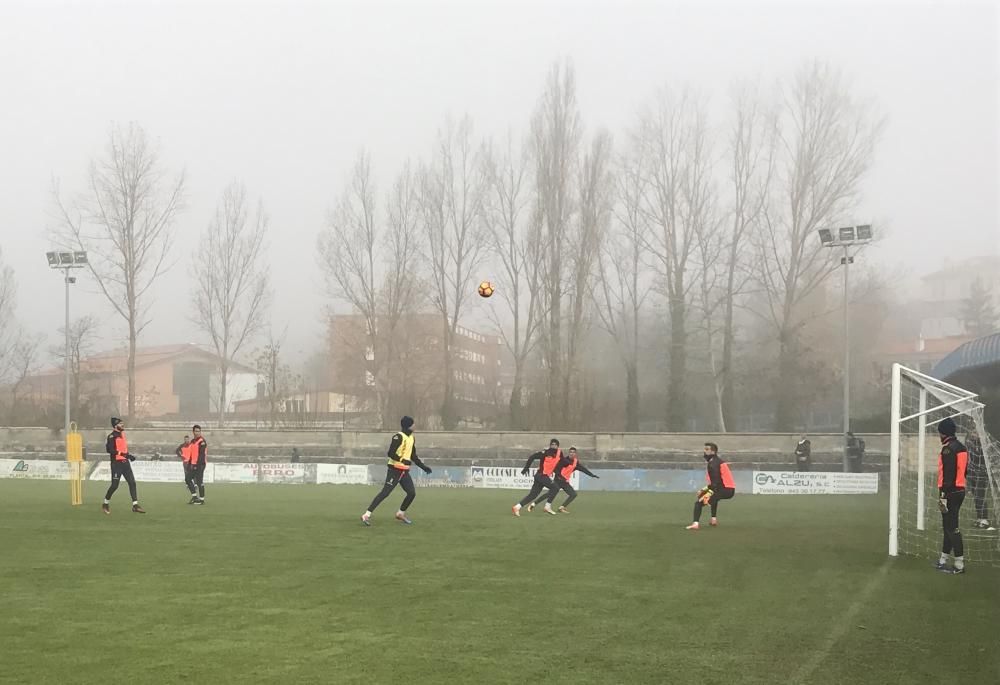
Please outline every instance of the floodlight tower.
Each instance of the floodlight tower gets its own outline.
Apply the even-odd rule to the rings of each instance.
[[[70,339],[70,284],[76,283],[76,277],[70,276],[71,270],[88,267],[87,253],[83,251],[70,252],[66,251],[57,252],[51,251],[46,253],[49,267],[64,271],[65,293],[65,398],[65,435],[69,435],[70,427],[70,366],[71,362]]]
[[[850,247],[867,245],[873,240],[872,225],[860,225],[836,229],[836,238],[832,229],[819,229],[819,235],[823,246],[829,248],[843,248],[841,263],[844,267],[844,287],[843,310],[844,342],[843,389],[843,435],[844,439],[843,458],[843,472],[849,471],[848,452],[848,434],[850,430],[850,349],[849,326],[849,266],[855,259],[850,253]]]

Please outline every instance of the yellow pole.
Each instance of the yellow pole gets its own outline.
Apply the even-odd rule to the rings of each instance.
[[[77,430],[76,423],[70,423],[70,428],[66,436],[66,446],[67,460],[70,464],[71,506],[82,505],[83,501],[83,491],[82,484],[83,478],[82,436]]]

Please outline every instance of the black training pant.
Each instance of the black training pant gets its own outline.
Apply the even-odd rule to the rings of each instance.
[[[986,495],[989,487],[989,478],[987,474],[971,474],[968,476],[967,489],[971,491],[974,498],[977,519],[989,520],[988,507]]]
[[[185,484],[192,496],[196,495],[197,492],[194,480],[194,471],[191,464],[188,462],[184,462],[183,464]]]
[[[964,557],[964,546],[962,537],[959,527],[959,512],[965,497],[965,491],[958,491],[946,495],[947,511],[942,513],[943,536],[942,553],[947,554],[951,553],[956,557]]]
[[[549,504],[553,503],[560,490],[565,492],[569,495],[562,506],[567,507],[577,497],[577,493],[567,480],[557,477],[553,481],[553,486],[548,493],[542,493],[533,503],[537,505],[543,500],[547,500]]]
[[[124,477],[128,485],[130,494],[133,502],[138,501],[136,483],[130,462],[126,460],[124,461],[112,460],[111,465],[111,484],[105,495],[105,500],[110,500],[112,496],[117,489],[121,478]]]
[[[733,498],[735,494],[735,488],[723,488],[714,491],[709,500],[712,518],[717,515],[718,501]],[[694,506],[693,521],[699,521],[704,505],[699,497],[696,501]]]
[[[550,476],[537,473],[535,473],[533,485],[529,493],[519,502],[522,507],[535,500],[543,490],[548,489],[555,493],[558,493],[558,487],[553,481]]]
[[[389,466],[387,469],[387,474],[385,483],[382,489],[375,497],[368,508],[368,511],[374,511],[377,506],[393,491],[397,484],[402,487],[406,495],[400,507],[400,511],[406,511],[415,498],[416,494],[413,480],[408,470],[402,470]]]
[[[192,494],[194,494],[193,486],[197,484],[198,494],[201,499],[205,498],[204,475],[206,465],[204,462],[196,465],[192,465]]]

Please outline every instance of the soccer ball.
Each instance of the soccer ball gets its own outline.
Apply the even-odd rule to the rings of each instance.
[[[489,281],[484,281],[479,284],[478,288],[478,292],[481,297],[485,298],[489,298],[494,294],[495,290],[493,284]]]

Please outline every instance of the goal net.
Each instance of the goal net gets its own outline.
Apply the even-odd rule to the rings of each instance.
[[[960,511],[960,528],[964,540],[966,562],[1000,566],[1000,529],[1000,498],[998,491],[1000,472],[1000,445],[986,432],[983,420],[983,405],[973,393],[896,364],[893,368],[892,382],[890,460],[890,529],[889,554],[936,558],[941,551],[943,532],[938,504],[937,469],[941,443],[937,430],[938,422],[950,417],[957,426],[957,439],[968,447],[969,457],[966,495]]]

